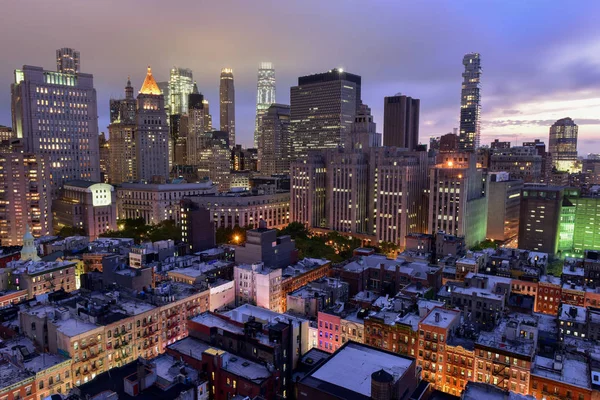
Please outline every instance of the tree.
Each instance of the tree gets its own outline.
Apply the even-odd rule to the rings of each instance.
[[[68,226],[64,226],[58,231],[57,235],[61,237],[80,236],[86,236],[86,233],[84,229],[76,227]]]
[[[278,231],[278,236],[287,235],[291,236],[292,239],[296,239],[300,237],[303,238],[307,238],[310,232],[308,230],[305,225],[299,222],[291,222],[284,228]]]
[[[387,256],[395,256],[399,249],[399,246],[395,243],[387,241],[383,241],[381,242],[380,242],[379,246],[381,253],[386,255]]]

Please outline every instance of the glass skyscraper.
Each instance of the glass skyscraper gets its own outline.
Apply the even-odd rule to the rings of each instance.
[[[463,79],[461,97],[460,127],[459,138],[459,147],[461,151],[473,151],[480,146],[480,111],[481,107],[480,103],[481,97],[480,93],[481,89],[480,85],[482,72],[480,54],[478,53],[469,53],[464,56],[463,63],[465,69],[462,75]]]
[[[564,118],[557,121],[550,127],[549,138],[549,151],[551,155],[553,167],[560,171],[577,172],[577,149],[578,127],[571,118]]]
[[[194,86],[193,75],[191,69],[174,67],[170,72],[170,78],[168,86],[168,94],[164,93],[166,102],[168,100],[168,105],[169,115],[178,114],[186,114],[188,111],[188,97],[193,91]]]
[[[260,141],[261,125],[261,117],[265,115],[270,106],[276,102],[275,71],[271,62],[261,62],[258,72],[257,97],[256,119],[255,123],[254,142],[254,147],[257,148]]]

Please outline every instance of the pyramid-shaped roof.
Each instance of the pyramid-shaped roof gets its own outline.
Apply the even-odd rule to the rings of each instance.
[[[142,94],[160,95],[162,93],[155,80],[152,74],[151,68],[152,67],[148,66],[147,74],[139,93]]]

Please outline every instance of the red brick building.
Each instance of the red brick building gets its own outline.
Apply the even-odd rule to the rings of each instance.
[[[260,395],[267,399],[275,397],[275,386],[276,380],[282,378],[276,373],[271,373],[265,365],[237,356],[225,351],[211,346],[193,338],[186,338],[167,347],[165,352],[176,358],[181,359],[192,367],[207,374],[209,381],[210,398],[216,400],[227,400],[237,395],[252,398]]]

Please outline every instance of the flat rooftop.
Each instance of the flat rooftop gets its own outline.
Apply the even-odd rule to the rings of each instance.
[[[587,389],[591,389],[590,373],[588,363],[581,357],[582,359],[572,358],[568,355],[563,359],[561,369],[554,369],[554,360],[549,358],[537,355],[531,370],[532,374]]]
[[[320,367],[307,376],[302,382],[311,378],[334,386],[332,390],[347,390],[367,397],[371,397],[371,375],[382,369],[393,376],[395,381],[402,377],[415,361],[414,359],[386,352],[361,344],[353,342],[348,342],[335,353]]]
[[[452,324],[455,320],[460,319],[460,311],[456,310],[450,310],[438,307],[432,309],[429,313],[421,322],[421,324],[446,329]]]
[[[101,327],[99,326],[70,317],[69,319],[64,320],[60,320],[51,322],[56,325],[58,331],[69,337],[73,337],[97,329]]]

